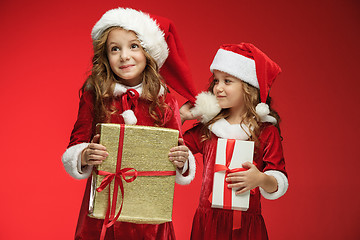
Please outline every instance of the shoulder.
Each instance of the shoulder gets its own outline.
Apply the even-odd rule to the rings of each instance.
[[[94,91],[90,90],[92,89],[86,89],[88,90],[84,90],[81,94],[80,99],[86,102],[92,103],[94,100],[95,96]]]
[[[262,124],[260,134],[259,139],[264,142],[271,140],[278,139],[281,141],[280,133],[279,132],[278,128],[273,125],[274,124],[268,123],[267,122]]]
[[[164,101],[168,103],[176,102],[177,104],[177,101],[175,97],[172,93],[168,92],[165,92],[167,93],[163,95],[160,97],[164,98]]]
[[[266,133],[274,132],[278,132],[277,126],[276,128],[273,124],[272,124],[268,122],[264,122],[266,123],[262,123],[261,128],[260,126],[261,130],[261,134]]]

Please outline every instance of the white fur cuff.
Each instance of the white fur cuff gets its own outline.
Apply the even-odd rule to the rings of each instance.
[[[278,189],[277,191],[273,193],[269,193],[264,190],[265,189],[259,188],[260,192],[264,198],[271,200],[274,200],[279,198],[285,194],[288,188],[288,180],[287,178],[282,172],[274,170],[268,170],[270,171],[265,171],[264,173],[270,176],[274,176],[277,181],[278,185]]]
[[[216,98],[211,92],[202,92],[196,96],[195,107],[191,109],[190,110],[194,117],[201,117],[201,121],[202,123],[206,123],[208,122],[218,114],[221,110]]]
[[[189,172],[187,176],[184,176],[180,173],[178,169],[176,171],[176,179],[175,177],[176,183],[177,183],[181,185],[186,185],[190,183],[194,178],[195,177],[196,169],[195,158],[190,150],[189,151]]]
[[[123,116],[125,124],[134,125],[137,123],[137,119],[133,111],[131,110],[128,110],[124,111],[121,115]]]
[[[68,174],[77,179],[84,179],[89,177],[92,171],[92,166],[87,166],[81,169],[81,154],[84,149],[90,144],[88,143],[82,143],[75,145],[68,148],[62,156],[62,161],[65,169]]]

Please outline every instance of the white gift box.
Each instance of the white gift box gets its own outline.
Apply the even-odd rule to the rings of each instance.
[[[219,138],[217,144],[216,159],[215,164],[226,166],[231,170],[237,168],[242,168],[242,164],[246,162],[253,162],[254,146],[254,141],[246,141],[230,139],[225,139]],[[250,190],[244,193],[239,195],[234,195],[238,189],[233,188],[233,189],[228,188],[225,179],[227,174],[225,170],[223,171],[219,171],[214,173],[213,189],[212,196],[212,208],[219,208],[246,211],[249,207]],[[235,142],[234,147],[232,154],[226,153],[231,151],[231,142]],[[227,155],[231,156],[231,159],[226,159]]]

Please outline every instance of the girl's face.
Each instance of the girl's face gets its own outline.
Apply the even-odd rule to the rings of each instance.
[[[232,112],[235,111],[242,114],[245,106],[244,101],[244,96],[243,85],[241,80],[230,75],[226,73],[216,70],[214,70],[214,83],[213,92],[217,99],[220,107],[223,109],[230,108]]]
[[[112,70],[116,75],[119,79],[122,84],[129,86],[136,86],[142,82],[142,74],[146,66],[146,58],[144,54],[143,50],[138,39],[134,32],[118,28],[110,31],[106,44],[107,50],[107,54],[110,66]]]

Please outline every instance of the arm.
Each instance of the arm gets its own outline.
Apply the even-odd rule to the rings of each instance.
[[[277,181],[275,177],[271,176],[259,171],[257,167],[253,164],[249,162],[243,164],[244,168],[248,169],[247,171],[241,172],[232,173],[228,174],[226,181],[232,183],[228,185],[228,188],[235,188],[240,189],[235,194],[241,194],[257,187],[260,187],[266,191],[266,192],[271,193],[276,192],[278,187]]]
[[[196,119],[196,117],[194,117],[190,110],[192,108],[192,104],[189,102],[185,102],[187,103],[183,104],[179,110],[180,114],[181,121],[182,125],[186,120],[189,120]]]
[[[88,164],[90,159],[92,159],[91,155],[95,153],[90,150],[95,148],[91,146],[95,143],[89,143],[93,135],[93,106],[92,95],[88,92],[83,92],[85,93],[81,96],[77,120],[72,131],[69,145],[62,157],[62,161],[65,169],[71,176],[77,179],[81,179],[88,178],[90,175],[94,164]]]
[[[243,164],[243,167],[248,169],[247,171],[230,174],[229,173],[227,181],[233,183],[228,186],[234,188],[241,188],[237,193],[239,194],[257,187],[260,187],[260,191],[263,196],[268,199],[276,199],[284,195],[288,187],[288,182],[286,173],[281,141],[278,131],[274,126],[269,126],[264,129],[259,138],[261,142],[262,152],[262,160],[265,166],[262,173],[253,163],[247,163]]]
[[[196,170],[195,159],[193,155],[189,149],[184,143],[182,137],[181,120],[177,101],[168,93],[166,100],[167,103],[173,111],[171,118],[168,122],[165,127],[171,128],[179,130],[180,136],[179,141],[179,145],[171,149],[169,153],[169,160],[173,163],[176,168],[176,181],[178,184],[185,185],[190,183],[194,179]]]
[[[260,191],[264,198],[272,200],[276,199],[284,195],[288,188],[288,182],[287,173],[285,167],[285,162],[283,154],[283,150],[281,142],[281,138],[278,131],[276,127],[272,125],[264,128],[259,138],[263,147],[263,161],[265,165],[263,171],[265,175],[275,178],[277,183],[277,190],[274,192],[270,192],[260,187]]]

